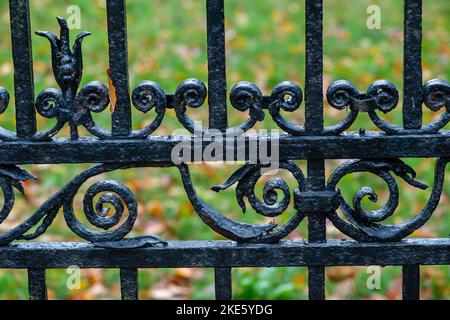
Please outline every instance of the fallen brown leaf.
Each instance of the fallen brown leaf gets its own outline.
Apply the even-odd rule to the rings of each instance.
[[[116,89],[113,83],[110,73],[110,68],[108,67],[106,71],[108,78],[109,91],[110,103],[110,110],[112,114],[115,110],[116,105],[117,101]]]

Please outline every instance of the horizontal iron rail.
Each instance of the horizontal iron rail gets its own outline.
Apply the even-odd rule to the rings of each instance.
[[[31,265],[35,268],[64,268],[75,264],[81,268],[143,268],[214,267],[218,268],[239,267],[336,266],[399,265],[443,265],[450,264],[450,239],[425,239],[413,238],[394,243],[360,243],[349,240],[329,240],[325,243],[307,243],[303,241],[282,241],[277,244],[240,244],[230,241],[169,241],[167,246],[120,250],[99,248],[89,243],[76,243],[24,242],[11,244],[0,248],[0,268],[11,268],[18,269],[27,268]]]
[[[61,138],[46,142],[30,142],[26,141],[8,142],[0,142],[0,163],[9,164],[39,164],[62,163],[110,163],[143,162],[156,163],[171,162],[172,156],[172,150],[177,144],[192,139],[188,137],[184,138],[161,137],[152,137],[145,140],[99,140],[95,138],[86,138],[75,141]],[[450,131],[445,131],[439,134],[392,136],[376,133],[367,133],[363,136],[353,133],[349,133],[338,136],[295,136],[281,135],[279,141],[279,161],[288,160],[315,159],[367,159],[421,157],[450,157]],[[234,154],[233,160],[248,160],[250,140],[257,139],[268,139],[264,136],[249,138],[245,144],[241,143],[235,149],[244,148],[242,155]],[[225,154],[229,145],[227,141],[234,138],[225,138],[224,142]],[[207,146],[209,142],[204,142],[203,149]]]

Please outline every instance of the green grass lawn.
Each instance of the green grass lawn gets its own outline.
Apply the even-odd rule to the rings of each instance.
[[[276,84],[285,80],[296,81],[303,89],[305,72],[304,21],[304,0],[226,0],[227,54],[227,72],[229,89],[239,81],[247,80],[255,83],[268,95]],[[324,75],[325,89],[333,80],[350,79],[362,92],[376,79],[389,79],[402,92],[403,9],[401,0],[324,0]],[[205,0],[128,0],[128,6],[130,79],[132,87],[147,79],[159,82],[167,92],[173,92],[184,79],[192,77],[207,81]],[[106,174],[99,178],[112,178],[122,181],[134,191],[139,204],[139,216],[133,235],[154,233],[168,239],[221,239],[205,225],[193,210],[184,192],[177,169],[147,168]],[[107,84],[108,59],[105,0],[32,0],[32,30],[59,31],[55,16],[67,16],[66,8],[76,3],[81,9],[81,30],[71,30],[72,37],[82,30],[94,33],[84,41],[83,47],[85,68],[82,85],[96,79]],[[305,299],[307,295],[307,274],[305,268],[281,268],[259,269],[234,269],[234,297],[245,299]],[[209,299],[213,297],[213,274],[211,270],[178,269],[174,270],[140,270],[140,296],[144,299],[182,298]],[[435,77],[449,81],[450,69],[450,6],[447,0],[424,1],[424,29],[423,58],[424,82]],[[327,297],[338,299],[397,299],[401,297],[401,267],[384,267],[381,290],[368,290],[366,284],[368,275],[365,268],[340,267],[327,269]],[[18,197],[14,213],[0,229],[5,230],[23,219],[88,165],[40,165],[24,166],[40,179],[26,184],[27,197]],[[65,270],[48,270],[49,298],[69,299],[119,298],[118,270],[84,270],[81,290],[67,290]],[[218,196],[209,188],[225,181],[238,165],[217,166],[204,164],[192,166],[193,181],[201,196],[228,216],[245,221],[262,222],[262,218],[251,211],[244,216],[235,199],[234,190],[225,191]],[[0,1],[0,85],[13,92],[13,82],[8,2]],[[44,38],[32,36],[36,94],[45,88],[56,86],[51,69],[49,44]],[[422,267],[422,298],[450,299],[450,267]],[[439,207],[429,222],[414,235],[418,237],[448,237],[450,230],[449,173],[447,168],[446,187]],[[386,223],[399,223],[419,212],[430,195],[430,190],[418,191],[400,182],[401,200],[396,213]],[[356,174],[343,180],[340,187],[349,202],[360,186],[372,186],[380,195],[378,204],[363,202],[368,209],[379,207],[389,197],[382,181],[368,174]],[[0,299],[26,299],[27,295],[25,271],[0,270]],[[40,241],[78,241],[60,214],[53,225]],[[404,159],[417,171],[418,179],[433,185],[433,159]],[[380,30],[370,30],[366,27],[367,7],[374,4],[381,7],[382,26]],[[156,134],[168,134],[181,127],[171,109]],[[1,126],[12,130],[15,126],[13,100],[10,107],[1,117]],[[337,111],[326,105],[326,125],[333,124],[345,117],[345,111]],[[366,115],[361,114],[350,130],[375,129]],[[152,115],[143,115],[135,111],[133,115],[134,128],[140,128],[151,120]],[[229,107],[230,125],[236,125],[248,116]],[[208,121],[207,105],[189,112],[194,119]],[[393,123],[401,124],[402,115],[400,106],[384,117]],[[95,116],[96,121],[106,127],[110,127],[110,115],[107,110]],[[307,238],[306,222],[289,238],[298,239]],[[305,117],[301,108],[287,118],[301,123]],[[269,116],[257,128],[277,128]],[[329,238],[342,238],[341,234],[328,224]],[[39,129],[49,128],[53,121],[39,118]],[[326,161],[328,176],[340,161]],[[75,200],[82,217],[82,191]],[[428,122],[437,115],[425,110],[424,123]],[[290,217],[288,211],[279,219],[284,220]],[[298,164],[304,169],[305,161]],[[59,134],[67,135],[67,129]]]

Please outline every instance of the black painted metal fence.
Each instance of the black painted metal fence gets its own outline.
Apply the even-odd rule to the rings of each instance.
[[[107,0],[110,73],[116,96],[111,129],[102,128],[95,123],[91,113],[102,112],[111,102],[108,87],[98,81],[79,88],[82,77],[82,40],[90,33],[81,33],[71,45],[66,21],[60,18],[61,36],[41,31],[35,33],[49,40],[52,51],[53,70],[59,89],[47,89],[34,96],[29,0],[10,0],[11,31],[13,50],[17,132],[0,130],[0,185],[5,196],[0,221],[6,220],[14,205],[14,188],[23,191],[21,182],[35,177],[17,166],[23,164],[100,163],[77,176],[19,225],[0,234],[0,268],[28,268],[30,298],[43,300],[46,296],[45,269],[77,265],[83,268],[120,268],[123,299],[136,299],[138,294],[137,268],[215,267],[216,299],[231,299],[231,270],[237,267],[307,266],[309,270],[309,295],[311,299],[324,299],[325,267],[347,265],[403,265],[403,291],[405,299],[419,299],[419,265],[450,264],[450,240],[406,238],[426,223],[438,205],[444,186],[445,169],[450,157],[450,132],[442,130],[450,120],[450,85],[443,80],[430,80],[423,86],[421,64],[422,0],[405,0],[405,15],[403,127],[391,124],[379,118],[379,113],[386,113],[397,107],[399,96],[396,87],[387,80],[376,81],[363,93],[346,80],[335,81],[328,89],[326,97],[330,106],[342,111],[343,121],[325,128],[323,119],[322,0],[305,0],[306,36],[305,122],[303,126],[289,121],[282,116],[286,112],[298,112],[303,99],[301,87],[291,82],[280,82],[269,96],[264,96],[255,84],[245,82],[237,84],[230,93],[230,104],[239,112],[248,111],[249,119],[239,126],[230,128],[227,122],[227,97],[225,63],[224,0],[207,0],[209,89],[197,79],[188,79],[179,86],[174,94],[167,94],[156,82],[146,81],[130,91],[128,78],[125,0]],[[120,182],[108,180],[91,184],[84,197],[84,213],[90,226],[83,225],[74,214],[73,199],[82,185],[90,178],[106,172],[137,167],[172,167],[171,152],[174,146],[183,141],[191,141],[192,137],[156,136],[152,134],[160,125],[168,108],[173,108],[181,125],[192,133],[217,129],[227,133],[248,130],[268,115],[285,133],[279,139],[281,168],[291,173],[299,185],[293,192],[281,179],[271,179],[266,183],[263,200],[258,199],[253,190],[260,176],[261,163],[247,163],[223,185],[214,188],[217,192],[237,183],[237,197],[243,207],[245,197],[256,212],[266,217],[275,217],[286,211],[289,197],[293,197],[295,213],[286,224],[247,224],[234,221],[207,205],[196,192],[186,163],[178,166],[187,196],[201,219],[215,231],[230,240],[218,241],[165,241],[157,237],[125,238],[133,228],[137,214],[137,203],[131,191]],[[399,159],[403,157],[436,158],[434,183],[429,200],[421,211],[399,225],[381,224],[397,209],[399,192],[395,176],[420,189],[428,187],[416,180],[414,170]],[[335,187],[343,177],[356,172],[369,172],[385,180],[390,193],[389,201],[380,210],[366,211],[360,207],[363,197],[375,198],[376,194],[369,188],[361,188],[349,205]],[[60,210],[72,231],[86,241],[81,243],[29,242],[44,234]],[[208,97],[209,106],[209,128],[200,127],[187,116],[187,108],[202,106]],[[361,112],[367,113],[379,132],[350,132],[346,131]],[[133,131],[131,117],[132,104],[138,111],[155,113],[153,122],[143,129]],[[307,242],[282,240],[308,219],[309,238]],[[326,240],[325,220],[330,220],[339,231],[354,240]],[[338,167],[325,182],[325,159],[352,159]],[[56,119],[55,127],[46,131],[37,131],[36,112],[45,117]],[[432,123],[422,124],[422,104],[441,115]],[[0,88],[0,108],[3,112],[8,107],[9,93]],[[303,173],[293,160],[307,159],[307,175]],[[70,137],[53,138],[66,125],[70,126]],[[245,146],[266,136],[253,136],[245,139]],[[80,137],[79,127],[86,128],[91,137]],[[249,160],[249,152],[235,156],[235,160]],[[286,198],[277,202],[275,190],[280,190]],[[107,204],[114,207],[116,213],[108,215]],[[126,220],[121,215],[128,210]]]

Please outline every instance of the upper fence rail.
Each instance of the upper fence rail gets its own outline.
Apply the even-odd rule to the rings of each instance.
[[[387,113],[396,108],[399,101],[399,93],[395,86],[387,80],[376,81],[363,93],[352,84],[344,80],[335,81],[327,89],[326,98],[330,106],[342,111],[343,120],[331,126],[324,127],[323,110],[323,49],[322,40],[323,1],[306,1],[305,12],[306,21],[305,30],[306,38],[305,121],[303,125],[289,121],[282,115],[286,112],[298,112],[303,100],[303,92],[298,84],[286,81],[276,86],[270,95],[264,95],[254,83],[242,82],[235,85],[229,94],[230,103],[239,112],[248,112],[249,119],[234,127],[228,126],[225,38],[224,0],[206,0],[207,19],[208,87],[199,79],[188,79],[179,85],[175,93],[167,93],[154,81],[143,81],[130,92],[128,67],[126,0],[107,0],[107,10],[110,76],[114,92],[110,92],[107,86],[97,81],[91,82],[80,89],[83,66],[81,42],[91,33],[82,32],[75,40],[72,49],[67,24],[62,18],[58,18],[61,30],[60,36],[39,30],[36,34],[49,40],[52,50],[52,65],[55,78],[60,88],[42,90],[35,99],[34,89],[29,0],[10,0],[11,30],[14,66],[14,95],[16,103],[16,132],[0,129],[0,142],[26,140],[35,142],[50,141],[67,123],[71,128],[70,140],[79,140],[78,127],[84,127],[94,137],[104,140],[153,139],[153,133],[162,123],[167,109],[173,108],[181,125],[193,134],[205,133],[214,128],[228,134],[247,132],[267,116],[271,116],[278,127],[291,136],[332,136],[343,137],[361,112],[367,113],[375,126],[384,134],[394,136],[434,134],[443,137],[440,147],[447,147],[448,133],[442,130],[450,120],[449,104],[450,86],[445,80],[431,80],[422,85],[421,47],[422,35],[422,0],[404,0],[404,43],[403,126],[387,123],[378,113]],[[132,130],[131,109],[132,103],[137,110],[147,113],[153,109],[156,115],[150,124],[139,130]],[[209,127],[201,127],[188,116],[187,107],[198,108],[205,103],[207,97],[209,106]],[[99,127],[93,119],[92,113],[101,112],[110,104],[112,108],[112,126],[111,130]],[[54,127],[46,131],[36,131],[36,112],[47,118],[56,118],[57,122]],[[422,126],[422,104],[435,112],[442,111],[439,118]],[[0,88],[0,100],[1,112],[7,108],[10,95],[5,89]],[[366,134],[362,131],[361,140]]]

